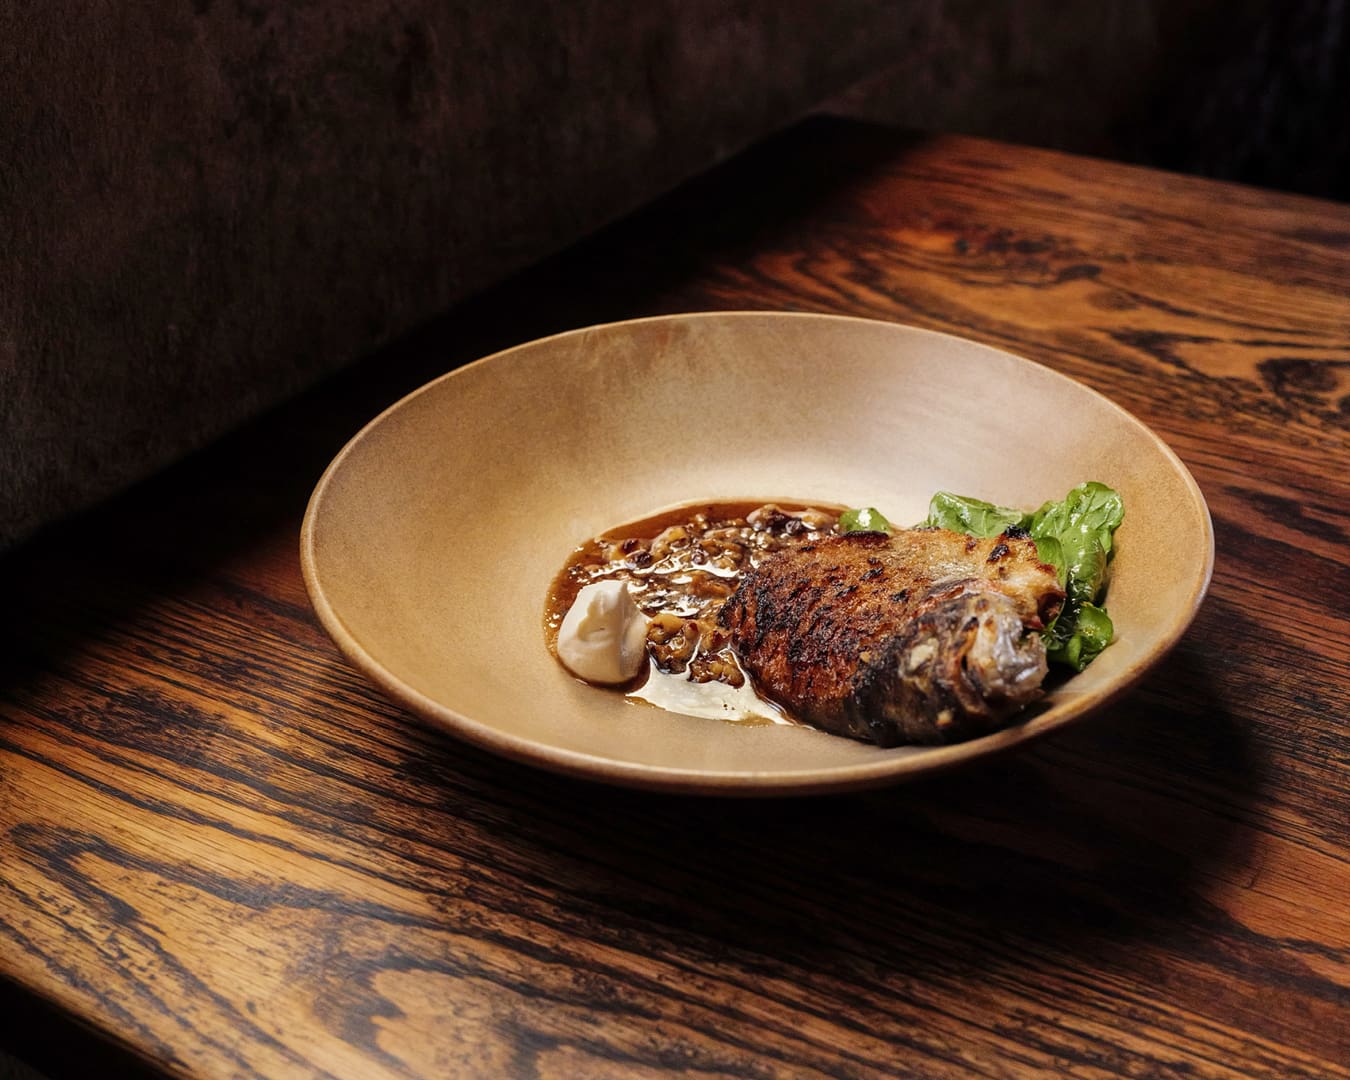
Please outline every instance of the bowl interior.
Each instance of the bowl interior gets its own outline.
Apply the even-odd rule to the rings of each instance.
[[[542,766],[625,784],[680,790],[764,793],[864,786],[940,768],[1016,744],[1075,719],[1129,685],[1181,635],[1209,583],[1213,546],[1208,511],[1192,477],[1156,435],[1104,397],[1037,364],[962,339],[877,321],[820,315],[714,313],[648,319],[575,331],[510,349],[442,377],[397,403],[362,430],[332,463],[312,497],[303,528],[301,562],[316,612],[345,654],[398,701],[430,722],[492,750]],[[897,524],[921,520],[932,491],[945,489],[1031,509],[1088,478],[1114,485],[1126,502],[1107,601],[1118,638],[1092,666],[1054,691],[1025,722],[993,736],[948,748],[883,750],[805,729],[742,726],[667,713],[583,684],[566,673],[544,646],[543,605],[551,581],[574,546],[595,533],[671,506],[708,499],[785,498],[877,507]]]

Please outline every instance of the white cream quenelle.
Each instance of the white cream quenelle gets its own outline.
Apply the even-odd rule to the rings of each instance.
[[[625,581],[606,580],[583,587],[562,621],[557,638],[557,652],[564,665],[578,677],[590,683],[613,684],[625,682],[637,675],[643,665],[648,618],[636,607]]]

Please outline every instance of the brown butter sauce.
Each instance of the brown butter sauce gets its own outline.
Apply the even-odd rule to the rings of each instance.
[[[627,582],[638,606],[650,619],[646,667],[631,683],[615,688],[631,699],[679,713],[712,717],[742,724],[797,724],[779,705],[758,694],[716,623],[717,613],[745,570],[775,550],[831,533],[843,508],[829,504],[805,504],[796,500],[731,500],[688,504],[613,528],[577,546],[553,581],[546,601],[544,617],[546,643],[555,656],[559,627],[583,586],[613,577]],[[749,521],[756,512],[761,528],[755,528]]]

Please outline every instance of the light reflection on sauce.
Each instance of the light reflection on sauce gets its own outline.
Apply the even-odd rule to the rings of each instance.
[[[794,726],[798,723],[757,693],[748,679],[738,688],[719,681],[693,682],[686,675],[663,672],[649,659],[647,675],[642,683],[627,693],[628,697],[674,713],[720,720],[745,725],[778,725]]]

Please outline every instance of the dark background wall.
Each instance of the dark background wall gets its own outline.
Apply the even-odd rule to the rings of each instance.
[[[0,1],[0,550],[54,518],[121,488],[485,286],[620,216],[753,141],[821,106],[913,128],[975,133],[1342,199],[1348,198],[1347,0],[1102,0],[1098,2],[949,0],[661,0],[617,7],[595,0],[204,0],[175,4]]]
[[[1344,0],[1109,0],[1088,4],[1067,4],[1053,0],[1021,0],[1014,4],[989,4],[980,0],[925,2],[909,27],[909,47],[882,71],[830,104],[855,116],[931,129],[977,134],[1345,201],[1350,200],[1350,5]]]
[[[583,0],[199,0],[181,3],[0,0],[0,550],[54,517],[117,490],[472,293],[614,219],[878,69],[897,53],[905,6],[882,0],[786,4],[773,0],[654,0],[632,5]]]

